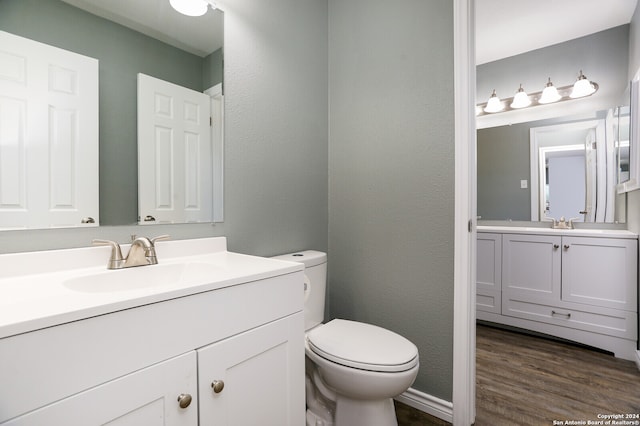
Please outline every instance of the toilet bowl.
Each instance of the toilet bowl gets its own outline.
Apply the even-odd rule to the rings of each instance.
[[[375,325],[341,319],[334,319],[322,325],[326,284],[326,253],[314,251],[305,251],[275,257],[284,260],[305,263],[305,328],[307,426],[396,426],[397,422],[392,398],[406,391],[415,380],[419,367],[418,350],[412,342],[393,332]]]

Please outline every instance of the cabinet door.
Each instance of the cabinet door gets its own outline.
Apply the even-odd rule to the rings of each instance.
[[[573,237],[563,237],[562,296],[562,300],[631,311],[636,311],[637,297],[637,239],[620,239]]]
[[[178,426],[197,425],[198,406],[197,401],[197,369],[195,352],[190,352],[80,393],[6,422],[2,425],[56,425],[75,426],[98,425],[121,426]],[[181,408],[177,398],[182,395],[192,397],[191,402],[187,407]]]
[[[200,425],[266,426],[298,426],[305,423],[304,376],[304,330],[302,312],[232,337],[198,350],[198,360]]]
[[[478,233],[477,238],[477,271],[476,306],[477,310],[497,313],[501,313],[501,290],[502,282],[501,273],[502,251],[502,235],[490,233]]]
[[[551,236],[503,234],[503,248],[502,282],[503,298],[513,295],[520,297],[528,297],[530,301],[547,302],[556,302],[560,300],[561,277],[561,237]]]

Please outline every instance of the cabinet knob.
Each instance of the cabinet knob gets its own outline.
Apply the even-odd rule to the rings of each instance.
[[[189,394],[180,394],[177,399],[179,403],[180,408],[186,408],[191,404],[192,400],[192,396]]]
[[[563,246],[565,250],[569,249],[570,245],[566,244]]]
[[[211,384],[212,390],[213,388],[214,393],[221,393],[224,388],[224,381],[220,380],[214,380]]]
[[[558,249],[560,247],[559,244],[554,244],[553,247],[554,249]]]

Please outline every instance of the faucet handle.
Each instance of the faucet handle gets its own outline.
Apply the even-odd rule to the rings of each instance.
[[[568,225],[572,230],[574,227],[574,220],[577,220],[582,218],[580,217],[573,217],[575,218],[570,218],[568,221]]]
[[[93,239],[91,244],[98,245],[109,245],[111,248],[111,254],[108,262],[107,269],[117,269],[121,266],[124,261],[121,250],[120,246],[117,242],[109,240],[97,239]]]
[[[170,239],[170,235],[161,235],[150,239],[151,244],[154,245],[156,241],[161,240],[165,240]]]

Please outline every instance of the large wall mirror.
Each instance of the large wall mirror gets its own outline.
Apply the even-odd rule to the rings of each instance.
[[[571,218],[578,222],[603,223],[625,223],[625,195],[618,192],[618,185],[629,177],[629,110],[628,105],[596,112],[587,116],[571,116],[500,126],[478,130],[478,214],[484,220],[547,221],[551,218]]]
[[[212,163],[208,190],[199,195],[198,203],[212,205],[210,219],[179,217],[155,223],[203,222],[220,221],[222,217],[222,171],[223,103],[222,90],[223,68],[223,11],[210,9],[203,17],[187,17],[173,10],[168,0],[0,0],[0,32],[49,47],[95,60],[97,64],[97,159],[85,162],[96,176],[97,186],[87,186],[84,190],[100,200],[95,223],[91,223],[91,214],[83,215],[87,223],[72,223],[64,226],[127,225],[142,223],[148,214],[139,212],[139,186],[138,121],[138,80],[140,74],[186,90],[203,94],[212,101],[207,108],[217,126],[208,137],[212,139],[209,155]],[[29,167],[27,179],[37,176],[42,185],[53,187],[50,167]],[[0,138],[21,138],[39,126],[25,120],[24,127],[14,126],[10,132],[0,133]],[[72,133],[74,126],[83,126],[88,121],[82,113],[64,121],[66,128],[56,129],[59,134]],[[0,191],[12,196],[28,190],[0,178]],[[0,206],[0,229],[43,228],[57,225],[31,226],[27,224],[3,223],[3,208]],[[5,152],[0,149],[0,166],[6,170],[15,166],[13,159],[22,157]],[[63,72],[57,79],[65,89],[86,78],[66,77]],[[0,74],[14,76],[16,67],[1,59]],[[168,187],[177,193],[186,191],[183,184],[170,184],[154,191],[165,195]],[[0,120],[9,120],[17,116],[0,103]],[[5,101],[14,99],[13,93],[0,93],[0,101]],[[153,161],[176,161],[171,155]],[[68,172],[69,180],[78,179],[77,186],[84,182]],[[190,196],[169,194],[170,199]],[[68,143],[71,156],[78,155]],[[144,178],[153,183],[158,176]],[[189,167],[188,159],[182,161]]]
[[[477,212],[482,220],[515,221],[545,221],[547,217],[577,218],[575,222],[625,223],[626,195],[620,191],[620,184],[629,176],[629,159],[629,140],[629,96],[625,89],[628,85],[629,24],[617,24],[597,32],[509,56],[500,56],[477,64],[477,103],[485,102],[494,88],[502,98],[512,97],[521,83],[530,93],[542,89],[550,76],[556,86],[572,85],[581,69],[592,80],[599,84],[600,89],[590,97],[477,117]],[[565,201],[574,203],[564,207]],[[496,0],[493,4],[504,4]]]

